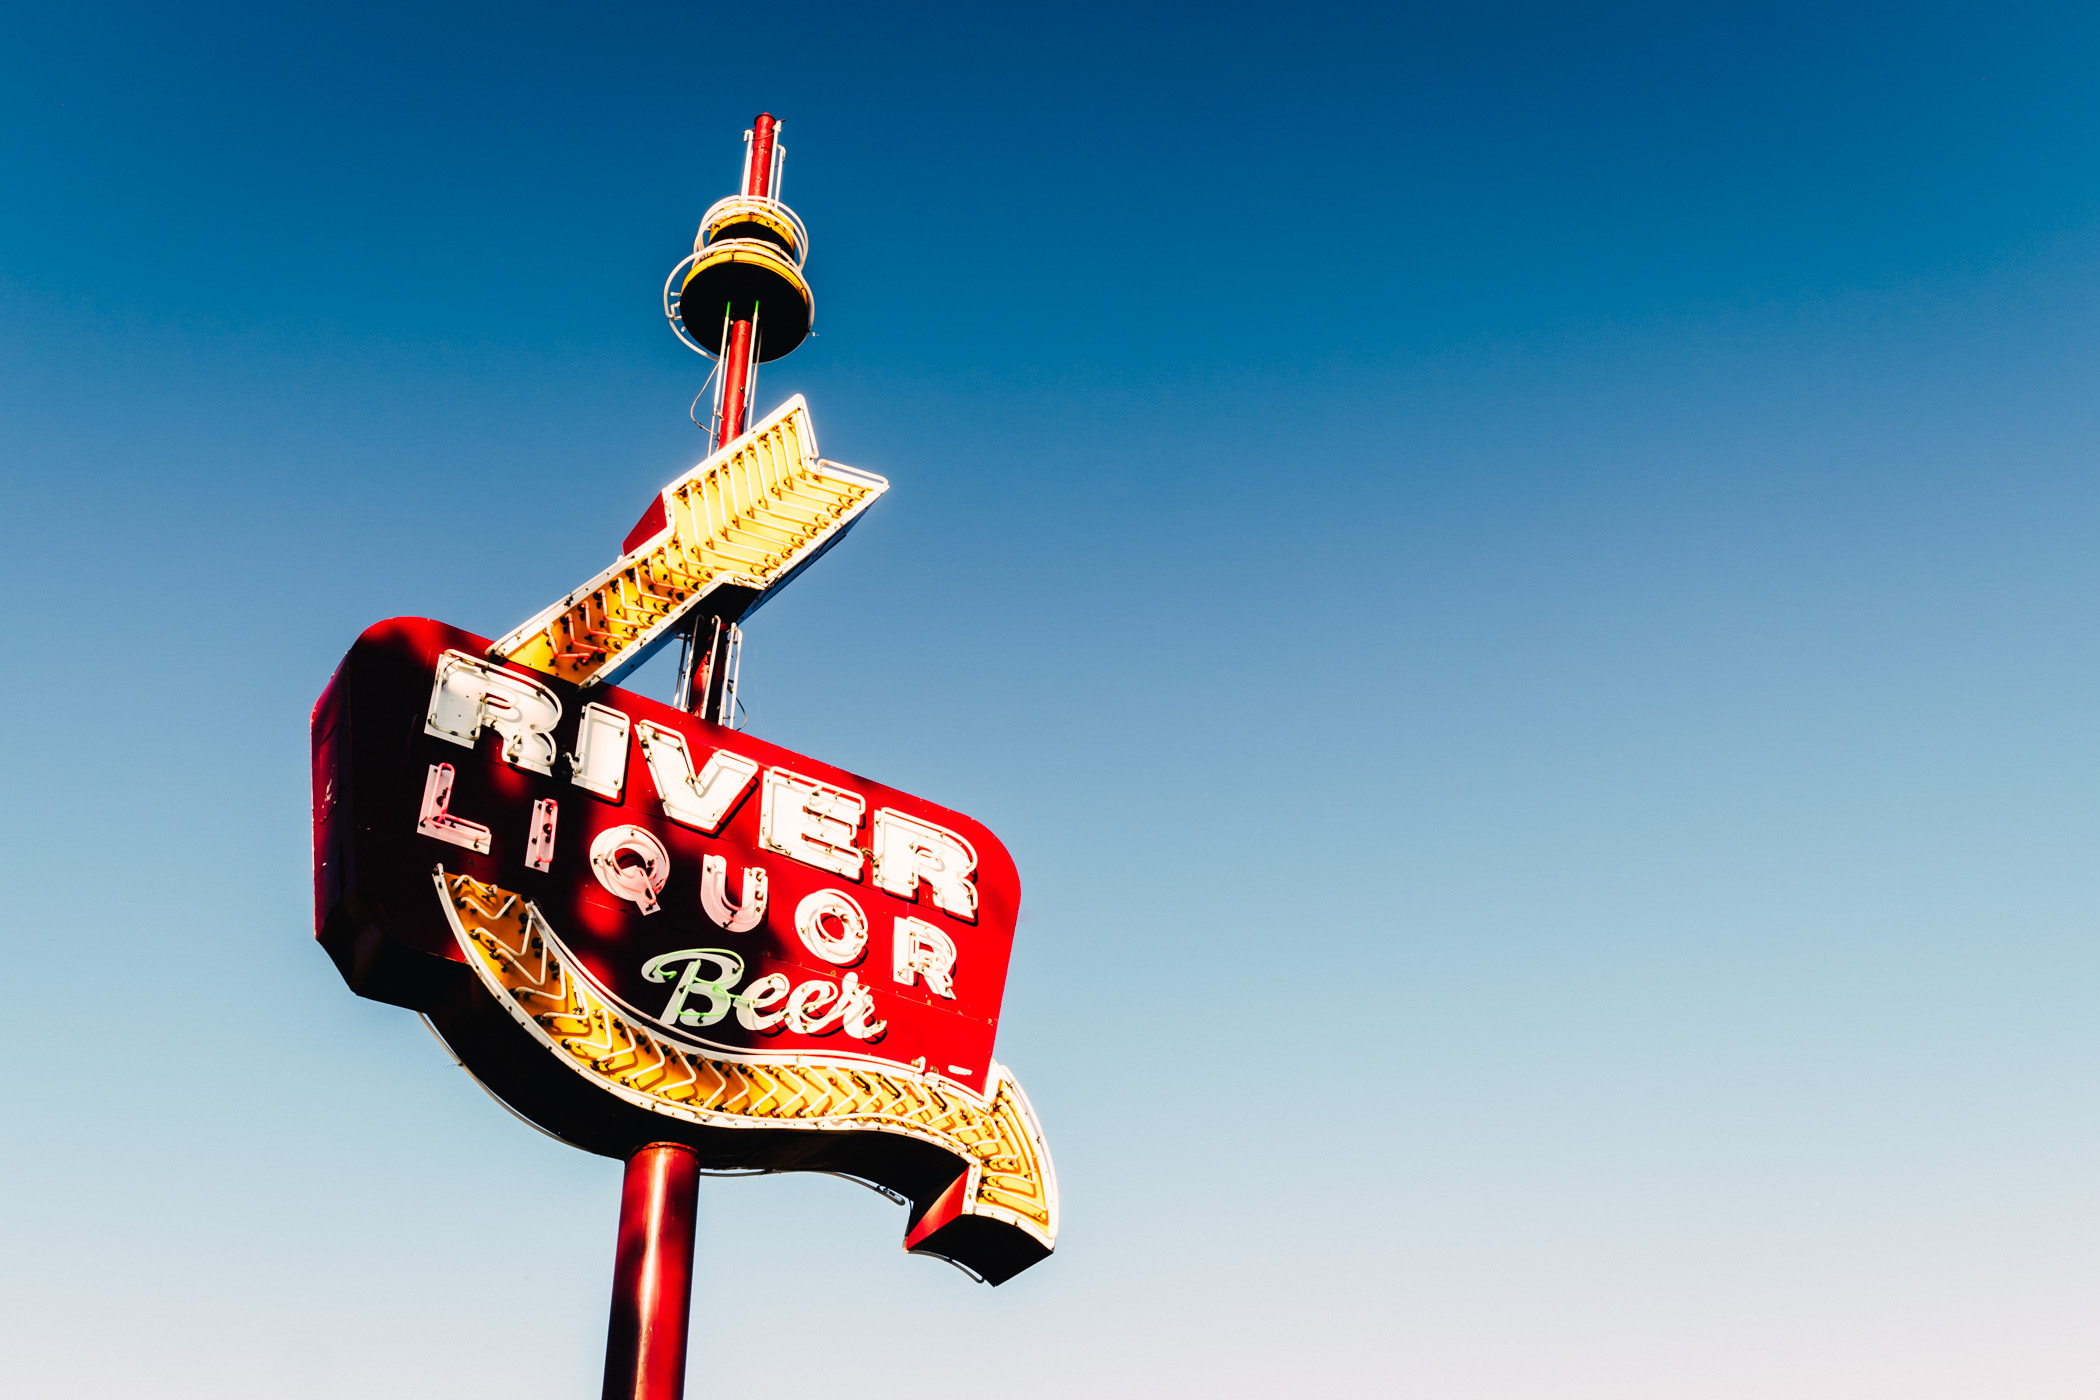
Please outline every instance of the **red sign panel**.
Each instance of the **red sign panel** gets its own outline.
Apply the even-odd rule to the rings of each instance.
[[[314,711],[317,933],[356,992],[422,1010],[483,1084],[552,1134],[619,1157],[654,1139],[685,1142],[716,1167],[838,1170],[914,1202],[908,1244],[1001,1279],[1045,1254],[1055,1232],[1055,1190],[1026,1099],[991,1058],[1020,893],[1012,859],[991,831],[962,815],[613,686],[588,689],[489,657],[489,641],[429,620],[398,619],[367,630]]]

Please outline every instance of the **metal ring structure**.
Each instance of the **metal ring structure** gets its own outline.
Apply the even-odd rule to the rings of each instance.
[[[700,257],[697,251],[676,264],[667,278],[663,294],[663,308],[669,324],[682,343],[704,357],[714,361],[719,358],[718,348],[710,347],[697,341],[687,333],[680,316],[682,297],[683,275],[688,267]]]
[[[775,243],[759,239],[733,238],[712,243],[679,263],[666,287],[665,311],[682,340],[711,359],[716,353],[704,347],[710,342],[720,344],[727,323],[763,312],[764,333],[756,357],[761,363],[779,359],[798,347],[808,335],[813,319],[813,294],[797,266]],[[672,283],[677,283],[677,296],[671,296]]]
[[[737,237],[758,238],[774,242],[792,257],[798,270],[805,265],[809,248],[809,234],[797,215],[781,201],[769,197],[738,194],[720,199],[703,214],[694,246],[694,252],[701,252],[711,243]]]

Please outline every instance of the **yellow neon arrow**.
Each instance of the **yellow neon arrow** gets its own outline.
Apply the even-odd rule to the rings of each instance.
[[[755,595],[777,586],[831,545],[888,485],[885,478],[820,459],[806,402],[797,394],[755,427],[667,485],[659,497],[662,525],[600,574],[492,645],[489,654],[586,686],[617,679],[678,633],[678,624],[711,595],[727,588]]]

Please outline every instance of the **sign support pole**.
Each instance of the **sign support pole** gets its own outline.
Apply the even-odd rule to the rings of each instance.
[[[682,1145],[659,1142],[640,1147],[627,1161],[624,1174],[602,1400],[680,1400],[683,1395],[695,1238],[699,1165],[698,1155]]]

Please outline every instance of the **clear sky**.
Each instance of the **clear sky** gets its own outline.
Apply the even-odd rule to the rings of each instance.
[[[658,291],[763,108],[785,120],[786,195],[811,225],[819,337],[761,377],[759,407],[807,393],[826,453],[895,483],[855,536],[753,621],[743,671],[754,732],[978,816],[1010,843],[1028,891],[999,1051],[1033,1096],[1061,1171],[1065,1233],[1056,1257],[996,1291],[899,1250],[900,1210],[825,1177],[706,1184],[690,1393],[938,1397],[1400,1395],[1454,1400],[2080,1397],[2100,1391],[2100,904],[2099,586],[2100,25],[2091,6],[749,6],[123,5],[8,5],[0,62],[0,563],[12,613],[0,856],[11,1050],[0,1073],[0,1389],[68,1398],[595,1395],[621,1169],[521,1128],[454,1068],[410,1013],[353,998],[310,938],[306,716],[337,659],[367,623],[417,613],[496,635],[606,564],[651,492],[703,453],[685,411],[706,370],[662,325]]]

